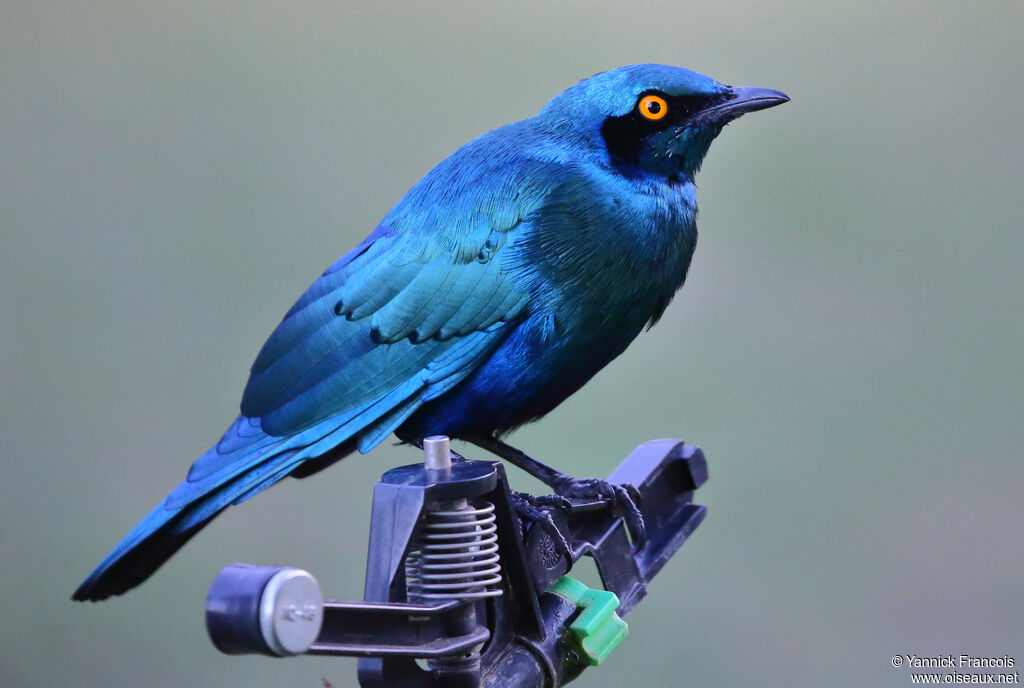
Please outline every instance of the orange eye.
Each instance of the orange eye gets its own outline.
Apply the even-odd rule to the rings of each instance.
[[[656,121],[665,117],[668,112],[668,105],[665,99],[656,95],[647,95],[640,100],[637,106],[640,113],[645,119]]]

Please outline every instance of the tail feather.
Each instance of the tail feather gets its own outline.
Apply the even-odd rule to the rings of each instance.
[[[425,380],[415,377],[380,399],[327,419],[288,437],[274,437],[261,432],[259,420],[240,416],[232,425],[217,444],[194,463],[186,479],[167,496],[164,501],[124,538],[72,595],[73,600],[100,600],[123,593],[145,580],[204,526],[228,506],[242,502],[296,471],[302,476],[318,471],[354,450],[368,452],[396,428],[421,402]],[[302,471],[301,464],[312,459],[314,465]]]
[[[162,503],[148,516],[111,552],[79,587],[72,596],[75,601],[101,601],[111,596],[121,594],[141,583],[177,551],[198,531],[201,526],[194,527],[191,531],[173,532],[183,512],[167,511]]]
[[[239,503],[286,477],[310,455],[309,448],[283,447],[280,441],[267,443],[267,435],[260,433],[251,435],[252,442],[247,445],[236,442],[233,453],[242,466],[228,478],[223,476],[207,490],[200,491],[187,479],[133,529],[107,556],[73,594],[72,599],[80,601],[97,601],[121,594],[143,582],[213,518],[233,503]],[[337,449],[348,453],[355,447],[350,443]],[[232,432],[240,425],[237,420],[228,433]]]

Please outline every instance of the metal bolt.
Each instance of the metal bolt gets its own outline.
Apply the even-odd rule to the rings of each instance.
[[[449,437],[442,435],[437,435],[424,438],[423,443],[425,465],[427,469],[438,470],[444,470],[452,468],[452,462]]]

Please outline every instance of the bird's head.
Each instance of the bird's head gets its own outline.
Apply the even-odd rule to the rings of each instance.
[[[690,70],[657,64],[637,64],[601,73],[580,82],[553,98],[537,117],[559,136],[568,138],[599,152],[612,167],[628,176],[653,175],[675,180],[692,179],[711,143],[725,125],[745,113],[779,105],[790,100],[784,93],[768,89],[732,87]]]

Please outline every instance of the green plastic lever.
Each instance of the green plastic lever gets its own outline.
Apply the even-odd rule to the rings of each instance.
[[[570,629],[577,639],[591,666],[599,665],[626,636],[628,632],[628,626],[616,613],[619,603],[617,596],[609,591],[589,588],[581,582],[565,575],[548,590],[559,595],[576,605],[580,612],[571,624]]]

